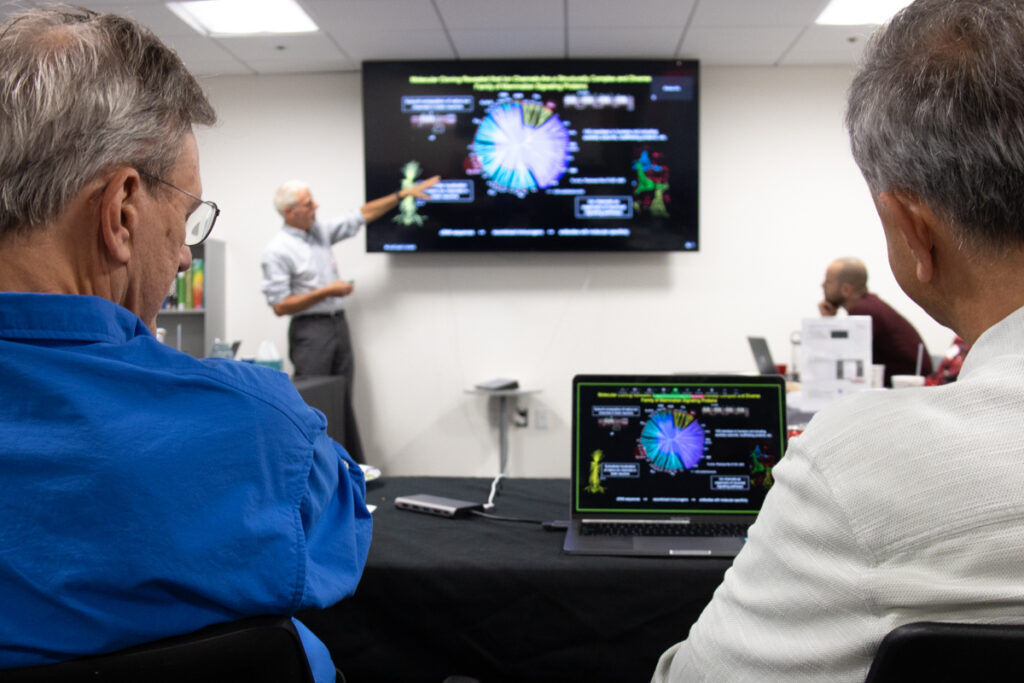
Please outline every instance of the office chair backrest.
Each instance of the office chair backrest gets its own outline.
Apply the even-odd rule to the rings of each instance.
[[[920,681],[931,683],[978,681],[989,683],[1024,680],[1024,625],[998,625],[955,623],[915,622],[895,628],[882,641],[864,683],[888,683]]]
[[[208,683],[313,683],[313,677],[299,636],[290,618],[282,616],[265,616],[214,625],[186,635],[171,637],[108,654],[91,656],[50,665],[0,670],[0,681],[7,683],[40,683],[44,682],[79,683]]]

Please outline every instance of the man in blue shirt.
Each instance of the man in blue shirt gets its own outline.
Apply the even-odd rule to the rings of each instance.
[[[43,664],[124,647],[251,615],[285,613],[332,604],[356,590],[372,535],[362,473],[343,448],[326,437],[324,416],[306,406],[283,373],[222,359],[195,360],[157,342],[152,334],[159,305],[173,278],[192,262],[189,247],[206,239],[220,211],[203,199],[193,124],[212,125],[216,115],[194,79],[175,54],[142,26],[121,17],[65,8],[27,12],[0,25],[0,197],[0,520],[0,669]],[[323,644],[298,624],[317,683],[334,681],[334,667]]]

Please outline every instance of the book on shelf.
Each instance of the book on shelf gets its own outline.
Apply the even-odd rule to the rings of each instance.
[[[184,272],[178,273],[169,290],[163,302],[161,309],[167,311],[201,310],[204,306],[204,262],[202,258],[194,258],[191,267]]]
[[[184,273],[179,272],[176,277],[177,297],[177,310],[186,310],[186,294]]]
[[[204,262],[202,258],[194,258],[191,266],[192,298],[193,308],[198,309],[203,308]]]

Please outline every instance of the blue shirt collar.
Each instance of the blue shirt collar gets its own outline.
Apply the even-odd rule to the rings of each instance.
[[[0,292],[0,339],[21,340],[58,340],[90,342],[124,343],[135,337],[152,335],[150,331],[137,315],[110,301],[97,296],[7,292]]]

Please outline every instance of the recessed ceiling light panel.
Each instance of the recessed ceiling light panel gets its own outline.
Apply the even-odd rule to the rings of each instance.
[[[900,10],[910,4],[910,0],[832,0],[815,21],[819,25],[859,25],[882,24],[886,22]]]
[[[315,32],[319,29],[309,16],[292,0],[197,0],[182,2],[166,2],[167,7],[185,22],[204,35],[244,35]]]

